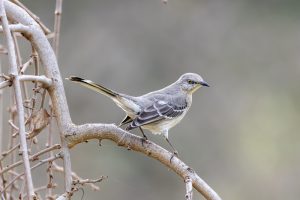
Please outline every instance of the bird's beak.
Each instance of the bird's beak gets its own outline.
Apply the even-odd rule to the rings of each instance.
[[[200,85],[208,87],[211,87],[207,84],[209,83],[204,82],[206,81],[202,81],[201,80]]]

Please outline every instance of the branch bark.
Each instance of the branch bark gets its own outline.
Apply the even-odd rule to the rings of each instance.
[[[12,34],[9,28],[9,24],[8,21],[4,7],[4,3],[3,0],[0,0],[0,15],[4,32],[5,37],[8,49],[8,53],[10,68],[10,74],[14,77],[13,84],[15,91],[15,96],[18,116],[19,126],[19,133],[20,137],[21,149],[24,165],[24,166],[26,181],[27,194],[30,200],[36,198],[33,185],[29,159],[28,152],[26,137],[25,128],[24,116],[23,100],[21,92],[21,87],[18,72],[16,60],[16,55],[15,48],[13,42]]]
[[[141,138],[123,130],[112,124],[92,124],[76,125],[72,123],[67,103],[62,80],[54,52],[51,47],[44,33],[40,27],[25,11],[9,1],[5,1],[5,8],[10,19],[14,22],[26,26],[27,28],[18,26],[18,31],[22,32],[25,37],[30,41],[38,53],[39,56],[47,77],[52,80],[52,84],[47,90],[51,98],[54,114],[60,133],[62,150],[64,157],[65,194],[71,193],[72,179],[71,162],[69,149],[79,143],[92,139],[96,139],[100,140],[105,139],[111,140],[120,146],[131,149],[135,151],[140,152],[154,159],[159,161],[166,166],[176,172],[179,176],[185,180],[189,177],[194,188],[202,194],[206,199],[213,200],[221,200],[217,193],[195,173],[196,172],[175,156],[170,163],[171,155],[173,154],[152,142],[148,141],[143,143]],[[61,195],[58,199],[65,199],[65,195]]]
[[[196,172],[177,157],[173,157],[171,163],[170,160],[173,154],[156,144],[150,141],[143,141],[141,137],[137,136],[125,131],[113,124],[85,124],[83,125],[73,125],[69,130],[70,135],[66,135],[66,139],[70,148],[74,147],[77,144],[82,143],[88,140],[92,139],[96,139],[100,140],[107,139],[115,142],[116,144],[125,148],[129,148],[134,151],[140,152],[154,159],[159,161],[167,167],[172,170],[180,176],[183,180],[190,179],[194,188],[203,195],[206,199],[211,200],[221,200],[217,193],[203,180],[198,176]]]
[[[27,75],[20,75],[19,78],[20,81],[34,81],[42,83],[43,87],[46,88],[50,87],[52,84],[52,80],[42,75],[43,76]]]
[[[65,172],[64,170],[65,190],[70,193],[72,184],[71,167],[70,153],[68,148],[65,143],[64,136],[67,131],[70,124],[72,124],[66,100],[65,94],[61,77],[56,58],[51,46],[46,38],[44,33],[40,27],[35,20],[31,18],[29,14],[22,9],[16,5],[10,2],[5,0],[5,8],[10,19],[14,22],[19,23],[23,25],[22,29],[20,30],[24,35],[32,44],[39,54],[42,65],[45,67],[45,72],[47,77],[52,79],[53,83],[51,87],[48,88],[49,95],[50,95],[54,110],[54,115],[57,116],[56,119],[60,133],[62,149],[64,156],[64,164]],[[63,118],[61,113],[65,113]]]

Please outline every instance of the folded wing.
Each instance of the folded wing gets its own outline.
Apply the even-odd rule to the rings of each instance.
[[[183,114],[187,107],[187,103],[182,104],[168,102],[161,100],[157,100],[151,105],[143,110],[132,122],[127,128],[127,130],[129,130],[145,125],[157,122],[164,119],[170,119],[175,118]]]

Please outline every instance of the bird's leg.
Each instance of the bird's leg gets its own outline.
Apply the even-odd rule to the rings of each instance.
[[[170,159],[170,164],[174,156],[178,157],[178,152],[173,146],[167,137],[165,137],[166,140],[171,147],[173,151],[173,153]]]
[[[177,156],[178,156],[178,152],[173,146],[167,137],[166,140],[171,147],[173,151],[173,154]]]
[[[144,132],[142,128],[140,127],[139,126],[140,131],[141,131],[143,136],[142,141],[142,146],[144,146],[144,142],[146,142],[148,140],[147,137]]]
[[[142,133],[143,137],[144,140],[148,140],[147,137],[144,132],[142,128],[140,126],[139,128]]]
[[[170,164],[174,156],[178,157],[178,152],[173,146],[169,140],[168,137],[168,130],[166,129],[161,132],[164,137],[168,143],[171,147],[173,151],[173,153],[170,159]]]

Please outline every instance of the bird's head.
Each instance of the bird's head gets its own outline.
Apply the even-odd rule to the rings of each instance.
[[[180,86],[180,88],[184,91],[189,92],[187,93],[192,93],[196,91],[198,89],[203,86],[209,87],[209,85],[205,82],[201,76],[195,73],[184,73],[177,81],[177,82]]]

